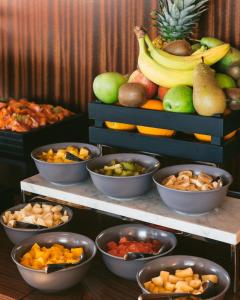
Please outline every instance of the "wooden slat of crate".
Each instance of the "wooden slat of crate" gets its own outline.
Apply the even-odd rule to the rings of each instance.
[[[159,137],[149,136],[143,136],[140,134],[133,132],[127,132],[117,131],[103,128],[89,127],[89,138],[92,143],[102,144],[129,149],[171,156],[192,160],[203,161],[207,161],[215,163],[219,163],[224,161],[224,150],[223,146],[219,146],[208,143],[204,143],[185,141],[172,138]]]
[[[236,111],[226,116],[217,116],[207,117],[194,114],[175,113],[171,112],[151,110],[147,109],[125,107],[117,105],[107,105],[97,102],[93,102],[89,104],[89,118],[98,121],[109,121],[126,123],[138,125],[143,125],[161,128],[174,129],[174,130],[189,133],[199,133],[222,137],[226,134],[234,130],[239,128],[240,111]]]

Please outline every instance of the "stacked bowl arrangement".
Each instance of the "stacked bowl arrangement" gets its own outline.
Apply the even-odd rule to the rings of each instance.
[[[46,293],[54,293],[62,291],[75,285],[85,278],[98,249],[101,253],[105,265],[114,275],[130,280],[136,280],[143,292],[143,300],[145,294],[156,293],[156,286],[161,295],[161,286],[155,285],[157,276],[161,271],[168,272],[178,269],[183,271],[187,268],[191,268],[201,276],[209,275],[213,282],[217,278],[216,289],[213,297],[206,298],[213,300],[222,300],[230,284],[230,278],[226,271],[220,266],[208,260],[189,256],[171,256],[177,244],[177,240],[173,233],[139,224],[127,224],[111,227],[101,232],[96,238],[95,242],[81,234],[56,230],[65,230],[73,215],[70,208],[49,202],[37,202],[33,203],[22,204],[9,209],[1,215],[1,221],[9,238],[16,244],[11,253],[12,259],[22,277],[29,285]],[[41,228],[17,228],[17,226],[34,220],[40,224],[39,215],[49,227],[45,228],[33,222],[31,226],[37,225]],[[52,227],[49,226],[49,216],[52,212],[53,219]],[[155,291],[147,288],[146,282],[151,284]],[[59,225],[54,225],[59,216]],[[33,212],[38,215],[33,217]],[[59,215],[61,211],[61,219]]]
[[[93,183],[98,190],[109,198],[122,201],[136,199],[150,190],[154,181],[161,200],[171,209],[179,213],[191,214],[195,215],[209,212],[222,205],[229,187],[232,182],[232,176],[225,170],[212,166],[197,164],[191,164],[171,166],[160,169],[160,162],[155,158],[149,155],[134,153],[117,153],[100,156],[100,148],[90,144],[76,143],[61,143],[59,144],[46,145],[36,149],[32,153],[32,157],[42,177],[55,184],[66,185],[79,184],[90,176]]]
[[[202,278],[201,284],[194,290],[197,292],[201,290],[204,281],[212,280],[215,287],[212,296],[204,299],[218,300],[222,300],[230,285],[230,279],[228,274],[222,267],[211,261],[199,257],[171,255],[177,244],[176,237],[171,233],[162,230],[156,229],[140,224],[125,224],[106,229],[97,236],[95,242],[83,235],[69,232],[47,232],[43,233],[34,231],[32,236],[19,241],[13,248],[11,253],[12,259],[22,277],[29,285],[46,293],[53,293],[60,292],[77,284],[86,277],[87,272],[90,268],[97,251],[97,249],[101,252],[103,260],[106,266],[113,274],[129,280],[136,280],[143,293],[139,299],[144,299],[146,294],[156,293],[157,288],[159,294],[169,292],[174,292],[173,290],[169,290],[170,284],[159,283],[160,278],[168,274],[168,280],[171,280],[171,273],[175,272],[185,272],[190,284],[198,284],[194,276],[198,276]],[[63,263],[59,256],[63,254],[68,259]],[[192,280],[189,279],[189,269],[193,270]],[[43,204],[51,206],[48,202]],[[17,234],[22,235],[20,230]],[[181,282],[185,280],[182,276]]]
[[[97,236],[95,243],[86,236],[68,232],[55,232],[64,228],[72,219],[72,211],[65,207],[59,207],[44,203],[38,203],[33,206],[26,204],[14,207],[1,216],[1,222],[11,240],[16,244],[12,251],[12,258],[24,280],[30,285],[45,292],[57,292],[68,288],[78,283],[85,276],[98,248],[108,269],[116,275],[129,279],[136,279],[144,295],[171,292],[203,293],[203,282],[212,282],[215,291],[207,300],[222,300],[230,284],[230,277],[223,268],[213,262],[200,258],[188,256],[174,256],[168,255],[175,249],[177,242],[173,234],[160,230],[149,228],[140,224],[123,225],[107,229]],[[138,69],[128,77],[115,72],[102,73],[94,80],[93,87],[96,97],[105,104],[116,103],[121,106],[188,114],[197,114],[201,116],[228,115],[233,110],[239,110],[240,92],[240,52],[226,43],[214,38],[202,38],[199,43],[191,45],[187,42],[194,24],[198,22],[200,14],[206,9],[206,0],[185,2],[185,6],[176,1],[159,1],[160,9],[155,12],[153,18],[156,22],[160,36],[152,42],[141,26],[134,29],[139,44]],[[230,174],[221,169],[202,165],[183,165],[170,167],[158,170],[160,165],[156,159],[148,155],[126,153],[102,156],[98,147],[89,144],[77,143],[63,143],[42,146],[32,152],[32,157],[41,176],[52,183],[60,185],[80,184],[90,175],[95,187],[110,198],[124,201],[141,196],[149,190],[154,180],[161,199],[169,208],[181,213],[190,214],[200,214],[207,213],[222,204],[232,179]],[[156,128],[134,124],[123,124],[106,120],[105,126],[114,130],[137,130],[140,134],[171,137],[175,135],[175,128]],[[210,136],[196,134],[196,138],[206,142],[212,141]],[[229,139],[235,135],[238,128],[234,128],[225,138]],[[176,30],[166,30],[171,24],[176,24]],[[210,66],[216,67],[217,75]],[[176,23],[179,18],[182,24]],[[35,216],[31,215],[34,210]]]
[[[85,275],[96,253],[96,248],[100,251],[105,265],[114,275],[130,280],[137,280],[143,293],[140,297],[144,298],[144,294],[155,293],[157,288],[160,295],[166,284],[161,286],[156,284],[156,278],[161,277],[162,272],[172,272],[176,269],[183,271],[190,268],[202,278],[206,275],[210,275],[209,279],[218,280],[214,283],[216,288],[213,296],[206,299],[217,300],[222,299],[229,287],[230,279],[226,271],[220,266],[204,259],[188,256],[171,256],[178,242],[172,233],[148,227],[141,224],[125,224],[106,229],[96,237],[95,243],[84,236],[65,232],[40,234],[21,241],[15,246],[12,252],[12,257],[22,277],[32,286],[47,292],[57,292],[77,284]],[[55,184],[80,184],[90,175],[93,183],[99,191],[112,199],[123,201],[131,199],[136,199],[150,190],[155,182],[161,200],[171,209],[181,213],[190,214],[200,214],[207,213],[222,204],[233,178],[229,173],[221,169],[209,166],[196,164],[172,166],[160,169],[160,164],[158,160],[148,155],[132,153],[120,153],[101,156],[98,148],[88,144],[65,143],[58,145],[48,145],[34,150],[32,156],[42,176]],[[22,264],[22,260],[35,243],[39,243],[40,247],[49,247],[56,243],[68,248],[75,247],[82,247],[85,253],[84,258],[80,263],[49,273],[44,270],[37,270]],[[60,172],[65,175],[73,166],[78,168],[78,176],[68,181],[66,176],[63,181],[59,176]],[[79,161],[70,162],[80,154],[76,152],[75,148],[89,150],[88,155]],[[48,178],[48,168],[58,168],[60,164],[62,169],[54,173],[57,177]],[[200,292],[203,287],[203,278],[196,292]],[[74,156],[66,156],[66,152],[70,152]],[[59,159],[67,159],[63,162],[59,162]],[[50,160],[42,163],[42,159]],[[67,274],[68,280],[63,282]],[[53,156],[58,153],[57,157]]]
[[[72,287],[86,278],[87,273],[93,262],[97,249],[101,252],[104,263],[110,272],[125,279],[136,280],[143,293],[138,298],[144,300],[147,295],[159,293],[162,297],[167,293],[175,293],[180,291],[175,288],[179,283],[173,284],[168,281],[173,279],[173,274],[177,271],[181,282],[185,281],[196,287],[190,291],[201,292],[205,282],[211,282],[214,287],[211,296],[204,298],[211,300],[223,300],[230,285],[230,278],[228,274],[222,267],[211,261],[199,257],[172,255],[177,243],[177,239],[172,233],[140,224],[125,224],[106,229],[97,236],[95,242],[82,234],[67,232],[40,232],[33,231],[31,236],[22,240],[18,238],[18,242],[12,250],[11,257],[23,279],[31,286],[46,293],[57,293]],[[14,233],[22,238],[21,229]],[[1,217],[1,222],[5,221],[6,212]],[[44,207],[52,205],[49,203],[44,203]],[[29,204],[24,205],[29,211]],[[21,206],[15,209],[25,209]],[[190,268],[193,273],[189,275]],[[164,284],[162,279],[167,280]]]
[[[45,201],[35,201],[37,202],[27,203],[17,205],[2,213],[0,220],[9,239],[15,244],[11,256],[19,271],[24,280],[31,286],[45,292],[58,292],[67,289],[80,282],[87,272],[96,253],[96,247],[94,241],[83,235],[70,232],[65,232],[73,217],[73,211],[68,207]]]

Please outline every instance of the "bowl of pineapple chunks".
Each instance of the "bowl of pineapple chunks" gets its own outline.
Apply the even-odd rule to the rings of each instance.
[[[40,174],[43,178],[55,184],[64,185],[69,185],[76,184],[84,180],[88,177],[88,173],[86,169],[86,165],[87,161],[91,160],[99,156],[100,156],[100,149],[94,145],[83,143],[79,143],[69,142],[67,143],[61,143],[53,144],[42,146],[34,150],[31,155]]]
[[[31,237],[40,233],[59,230],[66,230],[73,216],[73,211],[69,207],[51,203],[53,202],[41,201],[29,203],[28,204],[24,203],[15,206],[2,213],[0,217],[0,221],[8,237],[12,243],[16,244],[27,238]]]
[[[115,154],[110,154],[99,157],[87,163],[87,168],[94,184],[99,191],[111,198],[118,200],[128,200],[139,196],[147,192],[152,187],[152,175],[160,166],[159,161],[155,158],[147,155],[135,153],[117,153]]]
[[[96,247],[94,242],[86,236],[75,233],[65,232],[51,232],[49,233],[43,233],[25,240],[14,247],[12,251],[11,256],[19,271],[23,279],[32,287],[48,293],[54,293],[62,291],[75,285],[81,281],[85,276],[96,253]],[[58,265],[65,266],[59,269],[56,268]],[[55,266],[55,271],[49,267]]]
[[[149,262],[137,273],[137,281],[144,294],[156,294],[163,295],[167,293],[187,293],[195,295],[197,297],[203,293],[203,282],[209,281],[213,283],[215,289],[212,296],[206,299],[217,300],[223,300],[226,293],[230,286],[230,277],[226,270],[219,265],[212,261],[199,257],[179,255],[171,256],[160,257]]]

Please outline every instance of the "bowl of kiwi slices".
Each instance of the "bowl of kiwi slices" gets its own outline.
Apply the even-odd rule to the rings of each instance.
[[[128,153],[119,153],[117,154],[111,154],[99,157],[87,163],[87,168],[94,184],[99,191],[111,198],[119,200],[127,200],[135,198],[147,192],[152,186],[152,174],[157,171],[160,166],[159,161],[155,158],[144,154]]]

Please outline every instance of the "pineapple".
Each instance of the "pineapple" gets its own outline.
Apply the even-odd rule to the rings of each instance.
[[[169,42],[177,40],[183,40],[187,38],[191,35],[193,28],[197,23],[202,13],[207,9],[206,4],[209,0],[158,0],[159,5],[159,9],[153,12],[152,13],[152,17],[155,22],[159,35],[153,42],[155,47],[159,48],[163,41]]]

